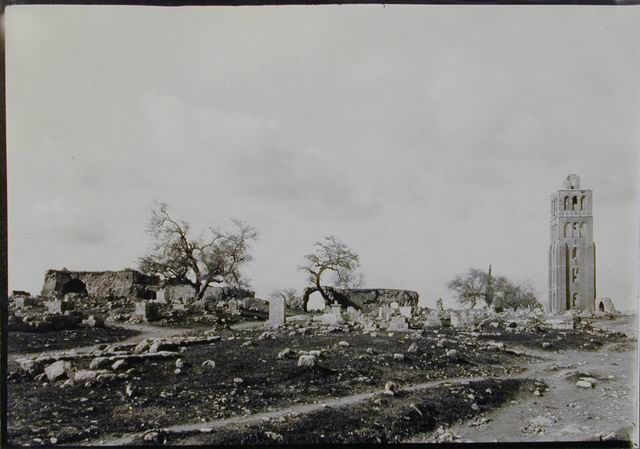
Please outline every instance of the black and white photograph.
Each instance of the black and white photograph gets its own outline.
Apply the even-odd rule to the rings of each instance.
[[[638,447],[638,304],[640,236],[640,6],[376,4],[155,6],[149,5],[12,4],[4,8],[6,148],[6,292],[3,321],[4,444],[8,446],[321,446],[476,443],[564,444],[568,447]]]

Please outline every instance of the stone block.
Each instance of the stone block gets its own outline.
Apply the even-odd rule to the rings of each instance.
[[[408,331],[409,327],[405,317],[400,315],[392,317],[388,327],[388,330],[392,332],[401,332]]]
[[[285,303],[284,298],[277,297],[269,300],[269,319],[265,325],[267,327],[277,327],[283,325],[285,322]]]
[[[135,303],[135,310],[133,316],[142,318],[147,321],[151,321],[160,319],[161,315],[159,309],[158,303],[153,302],[149,301],[139,301]]]

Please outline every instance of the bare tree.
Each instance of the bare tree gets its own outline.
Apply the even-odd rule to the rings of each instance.
[[[537,299],[537,293],[533,283],[531,280],[526,280],[515,283],[505,279],[501,282],[499,295],[496,299],[496,307],[503,308],[510,308],[514,310],[521,308],[530,308],[541,307],[541,305]]]
[[[240,287],[247,286],[248,280],[241,275],[240,268],[252,259],[249,253],[249,244],[258,237],[256,231],[252,226],[232,218],[235,227],[234,231],[224,231],[216,227],[211,227],[198,238],[190,237],[190,226],[186,221],[174,219],[169,212],[169,206],[163,202],[152,207],[148,231],[154,242],[151,251],[139,260],[140,268],[145,273],[158,275],[164,282],[179,282],[194,286],[196,300],[200,300],[211,283],[225,283],[231,286]]]
[[[487,272],[474,268],[470,268],[467,273],[461,275],[459,274],[454,277],[447,285],[455,294],[459,303],[466,305],[470,305],[471,308],[475,307],[479,300],[486,298],[486,293],[489,277]]]
[[[305,271],[308,275],[308,279],[320,293],[326,303],[330,303],[331,299],[322,285],[321,282],[325,273],[329,272],[333,273],[333,285],[344,285],[352,280],[357,279],[355,271],[359,266],[359,256],[350,250],[347,245],[340,241],[334,236],[328,236],[321,242],[314,242],[315,252],[305,255],[306,264],[299,267],[300,270]],[[305,311],[307,309],[308,295],[305,295],[303,302]]]

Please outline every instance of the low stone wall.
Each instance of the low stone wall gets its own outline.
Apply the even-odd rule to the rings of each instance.
[[[156,290],[156,300],[167,303],[178,302],[188,302],[195,298],[196,292],[194,287],[189,284],[169,284]],[[223,287],[209,286],[206,291],[203,299],[216,302],[223,301],[227,301],[231,299],[237,299],[252,298],[255,296],[255,292],[243,289],[230,287]]]

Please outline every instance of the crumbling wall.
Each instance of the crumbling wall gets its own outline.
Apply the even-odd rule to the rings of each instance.
[[[48,270],[45,274],[44,282],[41,294],[45,296],[52,296],[61,297],[70,292],[89,295],[95,297],[126,297],[149,298],[152,293],[150,286],[158,283],[159,279],[153,276],[149,276],[134,270],[110,271],[71,271],[65,269],[61,270]]]
[[[323,287],[323,288],[331,300],[339,303],[344,306],[351,306],[366,313],[374,311],[383,306],[389,306],[394,302],[401,306],[408,306],[417,307],[419,299],[419,294],[415,291],[396,289],[340,289],[332,287]],[[309,295],[318,289],[310,287],[304,290],[303,298],[308,299]]]
[[[195,298],[196,292],[195,288],[189,284],[168,284],[156,291],[156,299],[162,301],[169,303],[176,302],[181,300],[184,302],[189,301]],[[204,297],[205,300],[220,301],[225,301],[231,299],[237,299],[252,298],[255,296],[255,292],[243,289],[224,286],[209,286],[206,291]]]
[[[608,314],[616,315],[618,312],[611,298],[605,297],[596,299],[596,311]]]

